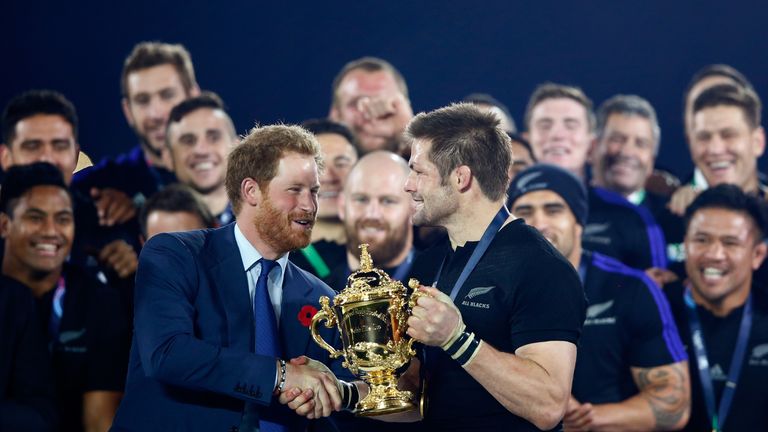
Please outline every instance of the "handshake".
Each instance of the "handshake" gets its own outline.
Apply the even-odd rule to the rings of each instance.
[[[278,384],[275,391],[279,396],[279,402],[287,406],[299,415],[311,419],[316,419],[329,416],[333,411],[352,410],[360,399],[366,396],[368,391],[368,386],[362,382],[349,383],[339,380],[327,366],[320,362],[301,355],[287,362],[280,361],[278,368]]]

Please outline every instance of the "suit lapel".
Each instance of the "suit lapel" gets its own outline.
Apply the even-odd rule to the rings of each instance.
[[[283,285],[283,293],[281,306],[280,331],[284,349],[287,358],[291,358],[309,353],[311,337],[309,327],[305,326],[307,307],[319,308],[319,295],[312,297],[313,289],[311,283],[298,272],[290,261],[287,265]]]
[[[209,252],[204,255],[210,278],[211,289],[216,290],[223,301],[226,320],[229,346],[240,350],[254,352],[254,334],[253,313],[249,294],[247,278],[237,244],[234,237],[234,223],[212,232],[208,246]]]

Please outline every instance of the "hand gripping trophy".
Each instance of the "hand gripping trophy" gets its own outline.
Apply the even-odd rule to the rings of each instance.
[[[314,316],[310,328],[313,339],[323,348],[330,352],[332,359],[343,355],[345,360],[342,365],[361,378],[370,386],[370,393],[355,406],[355,414],[362,416],[373,416],[410,410],[414,408],[411,392],[397,390],[398,376],[397,370],[408,363],[415,353],[412,347],[414,340],[406,335],[408,316],[421,292],[417,290],[419,283],[415,278],[408,281],[413,293],[408,298],[406,289],[400,281],[393,280],[383,271],[374,267],[366,244],[361,244],[360,270],[350,275],[345,288],[334,298],[332,307],[328,297],[324,296],[319,299],[323,309]],[[316,332],[317,325],[324,321],[327,328],[336,326],[341,333],[343,350],[336,350]]]

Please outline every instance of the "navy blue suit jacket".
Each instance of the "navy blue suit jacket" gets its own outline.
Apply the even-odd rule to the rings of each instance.
[[[259,404],[259,418],[285,424],[292,430],[303,430],[307,425],[305,420],[279,404],[273,394],[276,372],[275,358],[254,354],[254,323],[246,275],[234,236],[234,223],[218,229],[157,235],[147,242],[141,254],[136,280],[134,335],[125,394],[113,424],[115,431],[236,431],[240,425],[245,401]],[[279,328],[285,360],[304,354],[329,365],[329,355],[312,341],[307,325],[307,312],[313,307],[319,309],[319,296],[333,296],[333,291],[315,277],[289,262],[285,271]],[[337,347],[339,343],[336,330],[318,326],[327,341]],[[338,360],[333,363],[334,372],[344,374]]]

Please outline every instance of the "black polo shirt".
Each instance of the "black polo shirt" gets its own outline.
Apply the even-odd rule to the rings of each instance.
[[[753,288],[753,322],[740,375],[729,412],[722,430],[726,432],[735,431],[755,431],[768,429],[768,302],[764,293]],[[737,308],[725,317],[717,317],[701,306],[697,306],[697,313],[700,321],[714,387],[716,406],[719,407],[720,400],[725,384],[736,343],[744,307]],[[708,415],[703,395],[696,357],[693,350],[687,310],[683,299],[684,287],[678,283],[665,286],[665,290],[690,358],[689,367],[691,381],[692,405],[690,419],[684,431],[702,431],[711,430],[711,419]]]
[[[584,251],[581,266],[584,270],[584,288],[589,303],[579,346],[572,393],[577,400],[597,404],[620,402],[639,393],[630,371],[630,367],[652,368],[682,361],[688,359],[681,341],[668,303],[661,289],[642,272],[628,267],[614,259],[600,254]]]
[[[578,275],[568,261],[536,230],[519,219],[508,224],[500,230],[458,293],[455,302],[461,312],[467,328],[493,347],[503,352],[512,353],[518,348],[532,343],[557,340],[577,344],[585,315],[586,302]],[[486,431],[497,430],[533,431],[538,430],[533,424],[511,413],[505,408],[455,361],[438,348],[426,349],[425,371],[428,378],[427,394],[429,401],[424,423],[426,430]],[[413,266],[413,275],[426,285],[431,284],[443,259],[445,263],[436,287],[448,295],[477,244],[471,241],[453,251],[447,241],[426,252]]]
[[[635,205],[626,200],[623,196],[599,187],[591,187],[588,192],[589,206],[588,219],[583,231],[582,242],[585,249],[613,257],[629,267],[645,270],[651,267],[667,268],[666,243],[662,231],[647,208]]]
[[[53,368],[61,427],[61,431],[82,431],[83,394],[90,391],[123,391],[126,377],[131,330],[120,295],[117,290],[90,277],[85,272],[74,266],[65,266],[64,275],[66,286],[63,302],[63,312],[58,336],[54,339],[49,338],[49,345],[52,354]],[[38,310],[45,329],[49,328],[52,307],[56,286],[38,300]]]

